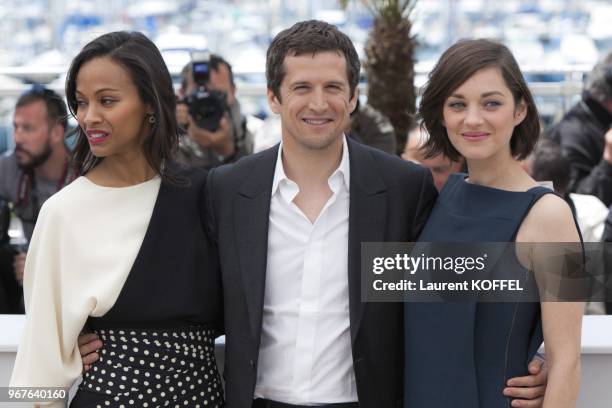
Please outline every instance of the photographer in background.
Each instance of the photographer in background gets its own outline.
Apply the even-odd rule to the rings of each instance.
[[[0,158],[0,197],[4,203],[0,210],[5,218],[10,206],[22,225],[25,242],[29,242],[41,207],[46,199],[73,180],[76,175],[68,162],[68,151],[64,143],[64,137],[67,125],[67,114],[65,102],[58,94],[39,85],[34,85],[31,89],[22,94],[17,101],[13,119],[13,133],[15,149]],[[9,248],[5,243],[0,250],[2,277],[6,281],[8,276],[21,285],[23,279],[26,245],[20,248]],[[8,223],[2,222],[3,229],[0,234],[6,242]]]
[[[197,167],[210,168],[234,161],[241,157],[252,153],[253,137],[247,129],[247,122],[240,109],[240,105],[236,97],[236,89],[231,65],[220,56],[203,52],[193,52],[191,63],[185,66],[181,74],[182,80],[177,107],[177,117],[179,124],[188,133],[181,137],[177,157],[178,162]]]
[[[586,85],[580,101],[568,111],[559,123],[549,131],[548,137],[560,145],[563,153],[570,163],[570,181],[568,189],[570,192],[593,195],[597,197],[607,206],[612,205],[612,52],[608,52],[601,62],[596,65],[588,75]]]

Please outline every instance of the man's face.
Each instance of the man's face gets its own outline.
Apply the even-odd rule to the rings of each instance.
[[[430,170],[435,186],[440,191],[451,174],[461,172],[462,160],[458,162],[452,161],[443,154],[439,154],[431,158],[425,158],[420,149],[426,141],[428,136],[422,135],[420,129],[410,133],[407,145],[401,157],[406,160],[415,162]]]
[[[314,54],[306,54],[298,56],[288,56],[283,60],[285,75],[280,86],[280,99],[274,94],[272,90],[268,89],[268,101],[273,112],[279,114],[281,118],[283,142],[299,145],[304,148],[311,150],[322,150],[340,140],[349,122],[349,114],[355,109],[357,98],[357,90],[351,98],[351,91],[347,76],[346,61],[342,54],[334,51],[327,51]]]
[[[212,91],[212,90],[224,92],[227,96],[227,102],[230,107],[236,103],[235,88],[232,84],[228,67],[224,64],[219,64],[217,69],[211,69],[209,82],[205,84],[207,89]],[[190,72],[187,79],[187,87],[185,90],[185,95],[191,94],[195,89],[195,84],[192,76]]]
[[[15,109],[13,123],[13,127],[15,147],[15,152],[17,163],[21,168],[33,168],[43,163],[48,159],[52,152],[51,139],[51,127],[48,118],[46,106],[43,101],[38,100]]]

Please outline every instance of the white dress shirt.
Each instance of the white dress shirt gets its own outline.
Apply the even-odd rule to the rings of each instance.
[[[350,170],[347,143],[344,139],[342,159],[339,166],[328,179],[332,195],[313,224],[292,201],[299,192],[299,186],[285,175],[282,160],[282,144],[279,149],[272,189],[269,222],[267,266],[262,329],[255,397],[293,404],[310,405],[357,401],[357,396],[351,351],[348,284],[348,233]]]

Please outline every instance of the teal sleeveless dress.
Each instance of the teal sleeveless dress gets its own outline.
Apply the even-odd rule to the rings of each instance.
[[[510,400],[501,394],[507,379],[528,374],[527,366],[543,341],[540,311],[540,304],[536,302],[479,303],[472,301],[449,303],[405,303],[405,347],[404,408],[501,408],[510,406]],[[442,190],[419,240],[425,242],[514,242],[521,223],[537,200],[553,190],[539,186],[524,192],[514,192],[467,183],[465,174],[453,174]],[[524,270],[514,255],[509,261],[512,267]]]

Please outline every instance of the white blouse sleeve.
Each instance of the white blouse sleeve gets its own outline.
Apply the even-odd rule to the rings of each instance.
[[[78,336],[89,316],[104,316],[114,305],[129,274],[141,246],[151,218],[161,182],[158,177],[140,184],[123,188],[100,187],[81,177],[47,200],[40,211],[27,256],[24,274],[24,291],[26,311],[26,324],[18,351],[10,385],[20,387],[70,387],[81,375],[82,363],[78,347]]]
[[[27,320],[22,338],[19,346],[10,384],[11,387],[69,387],[80,376],[82,364],[77,342],[79,333],[82,329],[93,306],[94,301],[88,302],[71,295],[71,282],[67,282],[63,264],[70,261],[70,241],[62,234],[64,221],[58,208],[54,208],[50,200],[41,209],[26,258],[23,285]],[[64,406],[61,402],[51,406]]]

